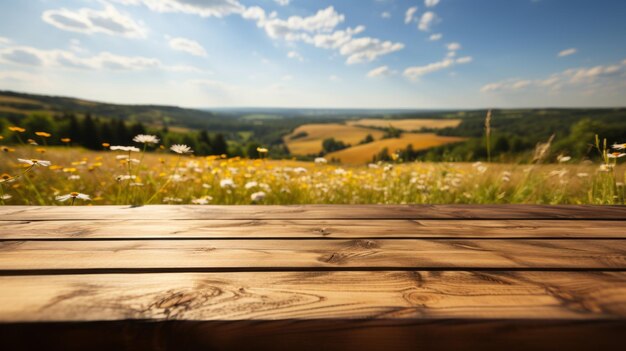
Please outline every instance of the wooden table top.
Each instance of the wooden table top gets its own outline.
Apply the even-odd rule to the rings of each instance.
[[[502,205],[478,206],[445,205],[431,206],[358,206],[309,205],[305,206],[149,206],[134,208],[117,206],[71,207],[0,206],[0,344],[8,349],[116,350],[275,349],[294,350],[463,349],[611,349],[621,347],[626,333],[626,207]]]

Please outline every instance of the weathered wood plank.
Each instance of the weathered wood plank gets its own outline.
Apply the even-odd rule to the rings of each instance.
[[[160,219],[241,219],[245,220],[256,219],[583,219],[598,220],[602,219],[619,220],[626,220],[626,206],[576,206],[500,205],[384,205],[313,205],[291,206],[215,206],[160,205],[131,208],[127,206],[47,207],[25,206],[0,206],[0,220],[57,220]]]
[[[322,220],[292,219],[294,220],[105,220],[73,221],[65,220],[43,221],[0,221],[0,240],[67,239],[184,239],[188,238],[231,239],[235,238],[256,239],[274,238],[281,239],[334,238],[459,238],[620,238],[626,239],[626,221],[550,220],[534,221],[522,220]]]
[[[626,269],[626,240],[482,240],[478,239],[456,240],[305,240],[171,240],[71,241],[0,241],[0,270],[111,269],[139,270],[143,269],[240,270],[252,269],[257,270],[319,268],[332,270],[341,268],[444,269],[520,269],[524,268],[543,269]]]
[[[155,350],[180,351],[212,350],[277,351],[381,351],[427,350],[432,351],[492,351],[551,351],[558,350],[579,351],[619,350],[624,347],[623,338],[626,323],[622,320],[528,320],[492,320],[384,319],[365,320],[325,319],[297,319],[273,321],[181,321],[141,322],[132,320],[88,323],[25,323],[0,325],[0,337],[3,347],[9,350],[109,351],[116,350],[151,351]]]
[[[210,273],[69,275],[24,277],[20,276],[0,277],[0,322],[138,320],[220,320],[363,319],[546,319],[554,320],[626,319],[626,272],[419,272],[383,272],[375,272]]]

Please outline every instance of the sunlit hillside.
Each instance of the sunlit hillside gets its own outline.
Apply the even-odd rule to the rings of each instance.
[[[457,142],[465,141],[465,138],[440,136],[432,133],[402,133],[400,137],[396,138],[389,138],[377,140],[372,142],[347,148],[339,151],[328,153],[326,157],[348,164],[365,164],[372,161],[373,157],[382,152],[394,153],[398,150],[404,149],[411,145],[415,151],[424,150],[434,147]]]

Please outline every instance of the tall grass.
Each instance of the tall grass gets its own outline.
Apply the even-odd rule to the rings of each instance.
[[[168,154],[164,151],[144,154],[140,164],[127,165],[135,156],[116,158],[124,153],[88,151],[76,148],[48,148],[45,154],[35,154],[34,148],[25,146],[3,155],[0,161],[0,172],[5,173],[0,184],[3,204],[45,205],[66,204],[71,202],[58,202],[56,198],[73,192],[90,195],[91,201],[76,199],[75,204],[191,204],[297,204],[320,203],[345,204],[442,204],[446,203],[487,204],[525,203],[540,204],[624,204],[624,166],[616,165],[615,159],[607,157],[611,167],[584,162],[577,164],[533,164],[529,165],[464,163],[415,163],[397,164],[383,163],[360,166],[342,166],[291,161],[251,160],[235,158],[201,157]],[[17,162],[17,158],[44,158],[53,164],[49,167],[33,167]]]

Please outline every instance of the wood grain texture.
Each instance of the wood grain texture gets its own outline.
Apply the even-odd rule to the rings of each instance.
[[[589,350],[620,349],[626,329],[626,207],[501,205],[491,206],[348,206],[314,205],[310,206],[151,206],[132,208],[115,206],[95,207],[0,207],[0,348],[10,350],[86,350],[408,350]]]
[[[626,206],[595,206],[567,205],[555,206],[522,205],[317,205],[275,206],[200,206],[178,205],[158,205],[131,208],[127,206],[46,207],[28,206],[0,206],[0,220],[60,220],[161,219],[240,219],[244,220],[259,219],[585,219],[598,220],[602,219],[619,220],[626,220]]]
[[[426,271],[404,272],[366,272],[218,273],[61,275],[29,277],[0,277],[0,322],[102,321],[119,320],[212,320],[216,321],[308,319],[421,319],[532,319],[567,320],[626,319],[626,272],[430,272]]]
[[[387,238],[480,238],[488,239],[501,238],[517,239],[522,238],[615,238],[626,239],[626,221],[580,220],[573,221],[555,220],[532,221],[528,220],[324,220],[293,219],[288,220],[114,220],[71,221],[67,220],[43,221],[0,221],[0,240],[69,239],[73,240],[92,239],[187,239],[191,238],[224,239],[242,238],[251,240],[269,238],[283,239],[342,238],[382,239]]]
[[[482,240],[478,239],[458,240],[356,240],[193,240],[51,241],[0,241],[0,270],[109,269],[167,269],[242,270],[302,269],[381,268],[410,269],[434,268],[441,269],[520,269],[524,268],[543,269],[626,269],[626,240]]]

